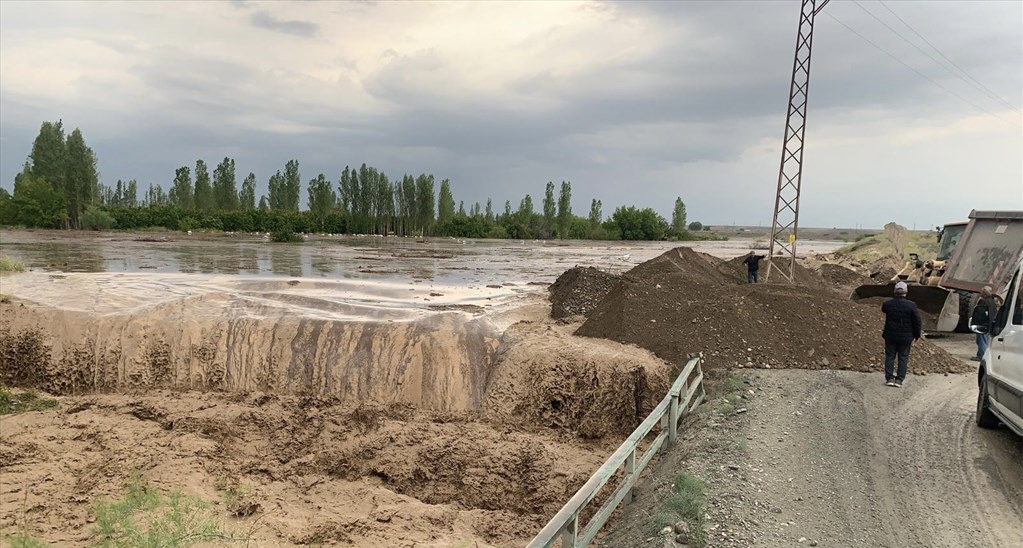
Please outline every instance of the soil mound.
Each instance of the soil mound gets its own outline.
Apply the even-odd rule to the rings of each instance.
[[[625,273],[623,277],[636,282],[656,284],[663,280],[678,285],[704,286],[708,285],[713,286],[737,284],[746,281],[745,266],[740,277],[732,264],[734,260],[728,261],[695,251],[688,247],[678,247],[638,265]]]
[[[629,273],[577,331],[578,335],[606,338],[648,349],[660,358],[677,365],[684,363],[692,353],[704,352],[708,367],[749,367],[835,369],[877,371],[883,361],[883,348],[880,336],[884,318],[879,309],[860,305],[837,296],[821,277],[797,265],[796,280],[811,280],[810,285],[786,284],[691,283],[695,279],[706,279],[706,265],[693,260],[671,262],[678,272],[670,272],[661,256],[655,265],[641,265]],[[925,340],[914,345],[911,371],[918,373],[964,372],[970,368]],[[741,266],[740,259],[733,259],[732,266]],[[641,276],[649,272],[655,283]]]
[[[520,322],[506,330],[502,347],[498,352],[498,362],[484,402],[484,417],[524,428],[547,427],[575,432],[585,438],[621,437],[629,434],[665,395],[669,385],[667,365],[648,351],[607,341],[575,337],[571,335],[572,326],[553,326],[532,322]]]
[[[600,270],[593,267],[577,267],[565,271],[550,287],[551,317],[557,319],[563,318],[575,315],[586,315],[594,309],[615,286],[618,282],[620,277]]]
[[[875,283],[875,281],[868,276],[846,266],[839,264],[825,263],[820,266],[820,273],[823,278],[835,286],[845,288],[853,288],[862,285]]]

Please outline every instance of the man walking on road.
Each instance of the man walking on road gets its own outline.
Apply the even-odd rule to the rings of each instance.
[[[748,283],[759,283],[758,273],[759,267],[759,261],[766,257],[762,255],[756,255],[752,249],[744,259],[742,264],[747,265],[748,271]]]
[[[881,309],[885,316],[885,322],[882,335],[885,342],[885,370],[886,386],[901,387],[907,373],[910,349],[913,341],[921,338],[921,318],[916,304],[906,298],[908,287],[906,283],[901,281],[896,284],[894,292],[894,298],[883,303]],[[898,371],[894,372],[894,363],[897,355],[898,361]]]
[[[977,354],[972,361],[981,361],[988,348],[992,331],[997,313],[997,304],[992,295],[992,287],[986,286],[980,290],[980,300],[975,307],[970,322],[971,326],[981,326],[985,328],[983,333],[976,333]]]

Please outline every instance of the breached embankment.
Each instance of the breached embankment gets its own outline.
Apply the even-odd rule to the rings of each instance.
[[[124,479],[136,470],[164,491],[179,487],[216,503],[227,521],[268,546],[337,543],[356,546],[522,545],[565,501],[662,396],[667,386],[667,365],[647,351],[613,342],[572,336],[574,326],[550,321],[543,297],[516,286],[457,288],[204,276],[30,273],[0,280],[14,299],[0,305],[0,381],[22,388],[40,388],[62,396],[56,415],[33,413],[4,418],[0,448],[0,472],[14,489],[0,490],[0,535],[16,526],[54,544],[77,546],[91,543],[90,500],[120,496]],[[237,515],[239,501],[226,502],[227,491],[245,493],[246,515]]]

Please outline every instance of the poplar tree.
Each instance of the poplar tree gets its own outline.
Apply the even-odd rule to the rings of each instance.
[[[175,176],[169,195],[171,204],[182,209],[192,209],[194,206],[194,194],[190,172],[190,167],[183,166],[176,169]]]
[[[238,198],[236,176],[235,162],[232,158],[225,157],[214,170],[213,181],[213,189],[214,201],[216,208],[223,210],[234,210],[238,209],[239,200]]]
[[[326,179],[325,175],[321,173],[315,179],[311,179],[308,184],[308,200],[309,210],[316,219],[319,224],[319,228],[321,232],[324,230],[325,221],[330,213],[336,206],[337,197],[330,181]]]
[[[559,195],[557,219],[558,223],[558,238],[563,239],[567,237],[569,228],[572,220],[571,197],[571,182],[562,181]]]
[[[250,172],[243,181],[241,189],[238,195],[239,207],[243,210],[252,210],[256,208],[255,193],[255,188],[256,178],[254,173]]]
[[[202,159],[196,161],[195,174],[194,199],[194,207],[199,210],[206,211],[212,210],[215,205],[213,191],[207,166]]]
[[[438,201],[438,213],[437,220],[439,225],[443,227],[454,218],[455,210],[455,202],[450,187],[450,183],[448,179],[441,180]]]

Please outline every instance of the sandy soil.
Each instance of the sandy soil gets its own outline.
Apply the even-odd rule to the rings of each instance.
[[[911,377],[902,390],[885,387],[880,373],[787,370],[750,373],[741,406],[749,412],[717,413],[712,401],[684,434],[681,448],[662,461],[634,503],[610,529],[600,546],[673,546],[672,538],[651,531],[650,518],[670,488],[670,479],[676,470],[685,470],[707,480],[710,501],[709,546],[789,546],[921,548],[927,547],[990,548],[1023,546],[1023,441],[1006,430],[984,431],[972,422],[977,384],[973,374]],[[946,341],[956,354],[969,355],[970,343],[963,337]]]

